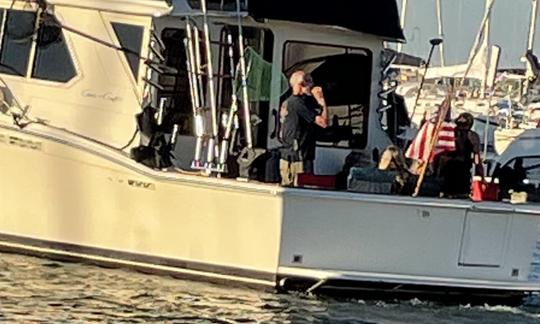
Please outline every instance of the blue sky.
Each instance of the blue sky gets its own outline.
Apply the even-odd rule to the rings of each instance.
[[[491,26],[491,44],[502,46],[500,67],[525,67],[519,60],[526,50],[531,8],[531,0],[495,0]],[[454,64],[466,62],[468,56],[478,30],[484,11],[485,0],[442,0],[446,64]],[[420,56],[425,58],[429,50],[429,38],[437,37],[436,0],[408,0],[408,10],[406,18],[405,34],[408,43],[404,45],[404,52]],[[540,57],[540,15],[539,17],[535,46],[535,51]],[[437,52],[433,58],[434,64],[438,64],[439,60]],[[396,0],[400,9],[402,0]]]

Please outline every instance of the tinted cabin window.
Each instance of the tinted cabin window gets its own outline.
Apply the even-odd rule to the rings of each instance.
[[[144,33],[143,27],[139,26],[132,25],[120,23],[112,23],[113,28],[116,35],[119,41],[121,47],[125,49],[124,54],[125,55],[131,70],[135,79],[139,78],[138,77],[140,61],[139,59],[141,51],[142,45],[143,31]]]
[[[248,85],[250,101],[250,109],[252,116],[256,116],[265,122],[257,123],[252,129],[253,142],[256,147],[266,148],[269,129],[268,117],[269,119],[272,73],[272,67],[274,44],[274,34],[269,30],[250,27],[244,27],[243,32],[246,48],[253,50],[256,54],[251,61],[248,49],[246,52],[246,62],[248,69]],[[221,95],[218,102],[220,107],[226,111],[230,110],[232,95],[232,86],[230,78],[223,78],[222,84],[218,84],[218,88]],[[225,26],[222,31],[221,42],[226,43],[228,34],[231,34],[234,46],[234,53],[236,68],[239,61],[238,30],[237,26]],[[221,60],[225,74],[230,74],[230,62],[227,50],[221,50]],[[242,100],[242,95],[239,82],[237,80],[238,93],[239,99]]]
[[[36,17],[35,13],[22,11],[11,10],[7,12],[2,11],[2,17],[7,14],[2,43],[0,62],[0,72],[7,74],[25,76],[28,66],[30,53],[32,46],[32,39],[35,27]]]
[[[36,51],[36,55],[32,77],[39,79],[61,82],[67,82],[76,76],[76,71],[61,29],[55,26],[43,26],[40,28]]]
[[[186,62],[186,50],[184,45],[185,31],[180,29],[166,28],[162,33],[161,38],[165,46],[164,52],[165,64],[170,67],[177,69],[178,73],[172,74],[167,72],[159,76],[159,83],[165,89],[159,92],[159,97],[168,99],[167,107],[172,116],[179,128],[179,134],[184,135],[193,135],[193,117],[191,100],[190,95],[190,86],[188,78]]]
[[[317,142],[319,146],[325,146],[343,148],[354,148],[363,149],[367,144],[370,99],[371,95],[372,53],[367,49],[300,42],[287,42],[284,47],[283,66],[285,74],[289,76],[296,71],[301,70],[311,74],[316,86],[322,86],[330,115],[330,126],[325,129],[318,129]]]

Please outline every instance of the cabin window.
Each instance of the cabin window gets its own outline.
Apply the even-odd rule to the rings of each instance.
[[[272,67],[274,44],[274,35],[270,30],[250,27],[243,27],[243,33],[246,49],[246,62],[248,73],[248,93],[250,100],[250,110],[252,114],[253,125],[252,130],[253,141],[255,146],[266,148],[269,129],[269,125],[268,120],[270,108],[270,101],[272,93]],[[218,91],[219,95],[218,106],[226,112],[230,109],[232,96],[232,79],[230,76],[230,60],[227,48],[223,48],[220,52],[220,63],[218,68],[221,73],[229,76],[222,79],[218,86]],[[222,29],[221,38],[222,43],[227,43],[227,35],[231,35],[233,40],[234,56],[235,65],[239,63],[238,32],[237,26],[227,26]],[[240,87],[240,81],[237,79],[236,83],[238,90],[237,94],[240,101],[242,99],[242,93]],[[235,73],[239,76],[239,70]]]
[[[168,113],[178,126],[178,134],[190,136],[194,135],[193,130],[193,113],[190,95],[190,86],[187,73],[186,58],[186,50],[184,44],[185,30],[181,29],[168,28],[163,30],[161,35],[161,39],[165,47],[163,55],[165,59],[165,65],[176,69],[177,73],[166,72],[159,75],[159,84],[163,89],[158,92],[158,97],[161,99],[165,98],[167,101],[166,107]]]
[[[36,14],[32,12],[13,10],[6,11],[2,10],[1,14],[3,23],[1,27],[3,33],[0,60],[0,72],[6,74],[24,76],[26,75],[31,51],[36,19]]]
[[[283,62],[284,73],[288,76],[298,70],[302,70],[312,75],[316,86],[321,86],[325,94],[325,98],[329,107],[330,119],[330,124],[329,128],[319,130],[317,136],[317,146],[364,149],[367,143],[368,120],[371,91],[372,61],[372,53],[366,49],[292,41],[285,44]]]
[[[113,28],[116,35],[118,39],[120,45],[124,50],[123,52],[129,65],[131,71],[136,81],[138,78],[140,62],[140,56],[142,47],[142,43],[144,31],[143,27],[139,26],[121,23],[112,23]]]
[[[36,53],[32,76],[34,78],[59,82],[67,82],[76,76],[76,70],[71,57],[64,37],[61,28],[54,26],[47,26],[45,25],[40,28],[37,42]]]
[[[36,12],[13,10],[0,10],[1,21],[0,28],[1,32],[0,73],[21,76],[26,76],[29,67],[36,27]],[[37,36],[34,61],[32,67],[32,78],[58,82],[67,82],[76,76],[76,70],[61,28],[55,26],[45,25],[41,25],[37,31]]]

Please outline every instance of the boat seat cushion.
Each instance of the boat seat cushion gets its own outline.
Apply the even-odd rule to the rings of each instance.
[[[397,188],[395,180],[398,173],[394,171],[383,171],[373,167],[367,168],[353,167],[349,173],[348,182],[348,191],[363,193],[390,194],[396,194]],[[426,176],[420,190],[419,195],[425,197],[438,197],[441,191],[442,183],[442,179],[428,176]],[[400,192],[401,195],[412,195],[418,179],[418,176],[410,176],[407,181],[404,188]]]
[[[398,172],[390,171],[383,171],[376,168],[365,168],[353,167],[350,171],[348,179],[348,191],[364,193],[391,194],[394,188],[394,183]]]

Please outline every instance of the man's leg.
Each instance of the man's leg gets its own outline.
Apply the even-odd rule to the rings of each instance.
[[[304,173],[304,163],[301,161],[297,162],[293,162],[290,164],[291,176],[292,181],[294,186],[297,187],[298,185],[298,174],[303,173]]]
[[[282,186],[297,186],[298,184],[297,179],[298,181],[298,174],[304,173],[304,162],[301,161],[297,162],[289,162],[285,160],[281,159],[280,162],[280,172],[282,180],[281,183]]]
[[[281,159],[280,160],[280,165],[281,185],[284,186],[288,186],[292,185],[293,181],[291,170],[291,163],[285,160]]]

